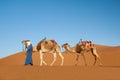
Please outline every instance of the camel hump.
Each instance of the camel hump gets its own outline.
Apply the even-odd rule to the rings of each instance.
[[[47,48],[48,48],[52,49],[56,47],[56,45],[58,45],[56,41],[54,40],[43,40],[45,41],[40,41],[37,46],[37,48],[38,52],[41,48],[43,46]]]
[[[56,45],[57,45],[57,42],[55,40],[51,40],[52,43]]]

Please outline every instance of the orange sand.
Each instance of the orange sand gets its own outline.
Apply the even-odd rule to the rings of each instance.
[[[11,55],[7,57],[0,59],[0,80],[120,80],[120,47],[113,47],[100,45],[96,45],[97,49],[97,51],[99,54],[101,58],[103,65],[102,67],[98,66],[98,61],[96,66],[93,66],[94,60],[93,56],[88,52],[89,53],[85,53],[85,54],[87,61],[88,66],[86,67],[85,68],[82,56],[80,56],[79,63],[77,67],[75,65],[76,54],[72,53],[64,52],[63,55],[65,57],[65,61],[63,66],[62,67],[60,66],[59,65],[61,61],[60,57],[58,56],[57,55],[57,60],[54,65],[53,67],[48,66],[44,66],[40,67],[39,64],[39,54],[38,52],[34,52],[33,55],[33,60],[34,66],[24,66],[25,55],[24,53],[26,52],[20,52],[13,55]],[[49,65],[52,62],[53,58],[52,54],[48,53],[47,55],[45,52],[44,59]]]

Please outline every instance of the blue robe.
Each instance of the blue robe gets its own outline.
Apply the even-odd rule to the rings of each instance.
[[[30,44],[27,49],[27,53],[26,58],[25,65],[30,65],[28,64],[33,65],[32,57],[32,53],[33,47],[32,49],[32,44]]]

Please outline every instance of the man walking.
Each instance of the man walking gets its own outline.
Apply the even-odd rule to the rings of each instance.
[[[26,55],[25,65],[31,65],[32,67],[33,63],[32,58],[32,53],[33,49],[32,44],[30,41],[31,40],[23,40],[22,42],[25,46],[27,50]]]

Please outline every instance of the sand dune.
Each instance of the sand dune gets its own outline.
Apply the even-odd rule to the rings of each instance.
[[[87,61],[88,66],[86,67],[84,66],[84,62],[82,56],[80,56],[80,58],[79,63],[77,67],[75,65],[76,54],[75,53],[63,52],[63,55],[65,58],[64,66],[59,66],[61,60],[59,56],[57,56],[57,60],[54,65],[53,67],[48,66],[44,66],[40,67],[39,64],[39,54],[38,52],[34,52],[33,55],[33,60],[34,66],[24,66],[25,54],[25,52],[20,52],[13,55],[8,56],[4,58],[0,59],[0,80],[81,80],[79,79],[84,80],[120,80],[120,75],[119,77],[120,71],[120,46],[115,47],[100,45],[96,45],[97,49],[97,51],[101,57],[101,58],[103,65],[102,67],[98,66],[98,61],[96,66],[93,66],[94,60],[93,56],[89,52],[85,53],[85,54]],[[53,58],[53,55],[50,53],[45,53],[44,55],[44,59],[48,64],[48,65],[52,62]]]
[[[120,66],[120,49],[119,45],[118,47],[113,47],[100,45],[96,45],[98,54],[100,55],[102,62],[104,66]],[[24,65],[25,56],[25,52],[21,52],[17,53],[13,55],[3,58],[0,60],[2,64],[11,65]],[[63,52],[63,57],[64,55],[65,59],[64,65],[67,66],[74,65],[75,63],[76,55],[75,53]],[[87,62],[88,65],[92,65],[94,62],[94,58],[90,52],[89,52],[85,53],[85,54]],[[53,59],[53,55],[50,53],[45,53],[44,56],[44,60],[49,64],[51,63]],[[39,53],[37,52],[33,52],[33,59],[34,65],[39,65]],[[61,61],[60,57],[57,55],[57,60],[54,65],[59,65]],[[82,56],[80,56],[79,64],[77,65],[84,65],[84,62]]]
[[[1,66],[0,69],[0,80],[120,80],[120,68],[108,67],[83,67],[77,66],[79,67],[71,66],[67,66],[61,67],[57,66],[51,67],[45,66],[41,67],[37,66],[30,67],[32,66]]]

